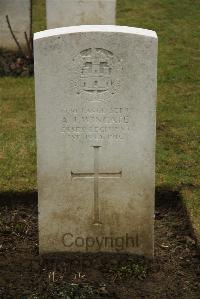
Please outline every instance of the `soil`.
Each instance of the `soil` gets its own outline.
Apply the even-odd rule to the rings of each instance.
[[[156,190],[155,238],[155,257],[153,261],[122,254],[111,255],[105,254],[71,254],[39,256],[38,250],[37,201],[37,193],[0,193],[0,298],[23,298],[31,299],[35,298],[97,299],[102,298],[123,299],[146,298],[179,298],[196,299],[200,298],[200,260],[190,223],[178,192],[164,188]]]
[[[0,76],[12,76],[16,77],[18,76],[25,77],[33,75],[34,69],[34,65],[33,58],[29,58],[29,57],[22,54],[23,53],[13,51],[9,51],[5,49],[0,49]]]

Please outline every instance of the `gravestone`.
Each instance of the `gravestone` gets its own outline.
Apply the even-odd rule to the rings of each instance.
[[[155,154],[156,81],[157,62],[157,37],[155,32],[143,29],[119,26],[73,26],[36,33],[34,38],[35,60],[36,108],[38,173],[39,209],[39,243],[40,253],[53,252],[126,252],[153,257],[153,241]]]
[[[46,0],[46,5],[47,27],[48,29],[60,27],[70,26],[77,25],[87,25],[91,24],[104,25],[110,25],[115,24],[116,0],[58,0],[60,1],[54,0]]]
[[[26,31],[28,38],[30,34],[30,0],[0,0],[0,47],[3,48],[11,49],[16,50],[17,48],[16,44],[14,40],[8,27],[8,24],[6,20],[6,16],[7,14],[13,31],[16,37],[22,48],[26,48],[26,41],[24,33]]]

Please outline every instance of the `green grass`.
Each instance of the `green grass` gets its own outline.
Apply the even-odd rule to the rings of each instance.
[[[133,277],[137,279],[142,280],[146,278],[147,277],[148,269],[148,261],[143,259],[144,258],[129,258],[127,262],[122,265],[113,266],[110,270],[111,273],[115,274],[116,279],[117,277],[121,279],[122,278],[126,279],[130,277]]]
[[[119,0],[117,7],[117,24],[153,29],[157,32],[159,40],[158,75],[157,137],[157,148],[156,157],[157,161],[156,182],[157,186],[168,186],[173,189],[180,191],[188,210],[195,229],[200,240],[200,202],[199,165],[200,161],[199,148],[200,123],[199,118],[200,104],[199,97],[200,93],[199,74],[199,17],[199,0]],[[34,83],[32,78],[0,78],[0,105],[3,118],[1,134],[2,148],[0,155],[0,179],[1,191],[29,190],[36,189],[36,166],[35,143],[34,96]],[[39,31],[45,28],[44,17],[45,13],[44,0],[34,0],[33,5],[33,31]]]
[[[46,16],[45,9],[45,1],[47,0],[33,0],[33,13],[32,11],[33,17],[33,21],[32,28],[33,32],[36,32],[41,31],[46,29],[46,25],[45,16]]]
[[[1,143],[0,152],[0,188],[1,192],[9,192],[35,190],[36,188],[36,155],[35,132],[35,119],[34,96],[34,78],[15,78],[5,77],[0,79],[0,111],[2,116],[1,121],[0,139]],[[45,0],[33,0],[33,32],[44,30],[46,25],[45,22]]]
[[[0,95],[1,105],[0,103],[2,117],[1,122],[1,126],[0,139],[2,144],[2,148],[0,152],[0,181],[1,191],[23,191],[36,188],[36,173],[35,126],[34,103],[33,82],[33,78],[11,78],[5,77],[0,79]]]
[[[174,0],[122,0],[118,2],[117,24],[126,25],[151,29],[157,31],[159,42],[158,73],[158,95],[157,118],[157,144],[156,159],[157,163],[156,174],[156,182],[157,186],[167,186],[175,190],[179,190],[186,206],[198,238],[200,239],[200,182],[199,175],[200,153],[199,149],[200,139],[200,85],[198,81],[200,77],[199,50],[200,29],[199,22],[199,10],[200,8],[198,0],[184,0],[180,1]]]

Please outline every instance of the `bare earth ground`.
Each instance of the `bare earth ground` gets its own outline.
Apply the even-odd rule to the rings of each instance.
[[[0,197],[0,298],[42,298],[91,299],[108,298],[123,299],[146,298],[196,298],[200,298],[200,266],[198,253],[193,236],[190,224],[178,192],[164,188],[156,190],[155,249],[155,257],[154,262],[142,259],[137,259],[132,256],[119,254],[115,255],[99,254],[94,255],[88,254],[81,255],[77,254],[71,255],[67,254],[56,256],[39,256],[38,249],[37,204],[37,193],[18,193],[14,194],[2,193]]]

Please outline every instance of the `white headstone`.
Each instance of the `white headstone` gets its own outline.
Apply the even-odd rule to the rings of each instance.
[[[40,252],[79,251],[84,252],[126,252],[153,257],[153,245],[155,153],[156,78],[157,68],[157,37],[155,32],[136,28],[116,26],[74,26],[36,33],[34,38],[36,99],[39,212],[39,232]]]
[[[47,27],[48,29],[67,26],[80,25],[88,25],[92,24],[103,25],[110,25],[115,24],[116,0],[57,0],[46,0],[46,5]]]
[[[26,41],[24,33],[26,31],[28,38],[30,34],[30,0],[0,0],[0,47],[3,48],[13,49],[13,50],[17,49],[16,43],[15,42],[8,27],[8,25],[6,19],[6,15],[8,15],[9,21],[15,35],[22,48],[26,48]]]

